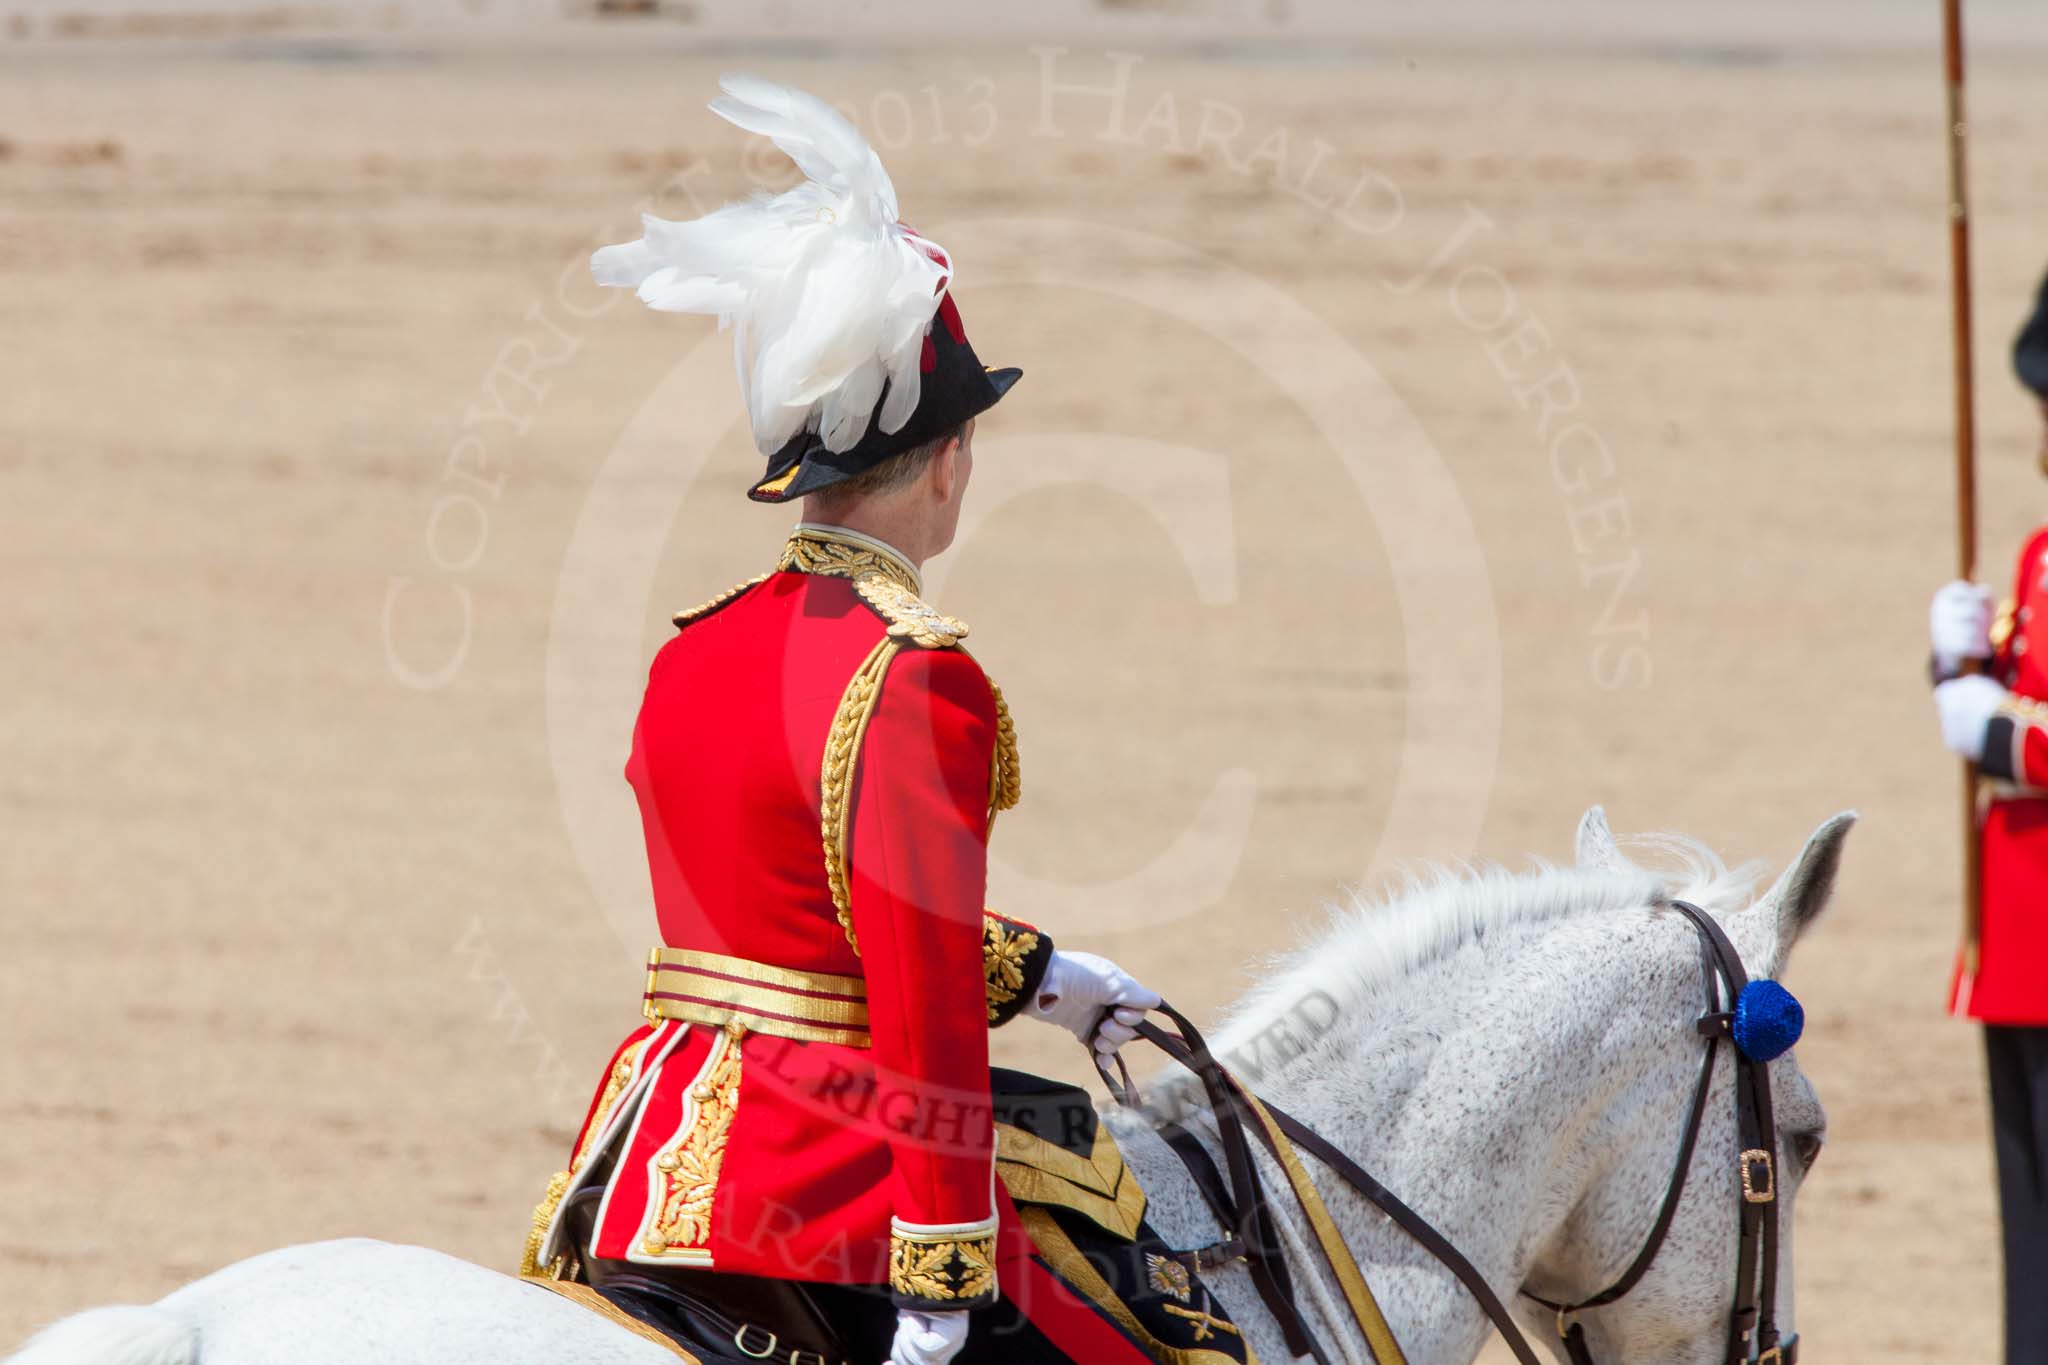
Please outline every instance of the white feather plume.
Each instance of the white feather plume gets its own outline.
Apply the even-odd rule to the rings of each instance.
[[[600,285],[635,288],[641,301],[654,309],[715,315],[734,332],[735,358],[757,446],[771,455],[801,430],[817,431],[829,449],[842,452],[860,440],[886,387],[888,401],[876,419],[884,433],[899,431],[918,405],[922,343],[952,270],[947,254],[900,223],[895,189],[875,152],[850,121],[815,96],[748,76],[727,75],[710,110],[741,128],[769,137],[801,169],[807,180],[778,196],[757,195],[686,223],[644,215],[641,240],[602,248],[592,255],[592,274]]]

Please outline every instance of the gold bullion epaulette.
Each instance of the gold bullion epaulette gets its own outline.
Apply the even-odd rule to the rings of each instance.
[[[772,576],[772,571],[734,586],[722,593],[692,608],[675,614],[672,619],[675,626],[680,629],[717,611]]]
[[[967,624],[957,618],[943,614],[926,603],[907,587],[876,572],[856,577],[854,584],[862,599],[888,623],[888,636],[926,648],[950,648],[970,633]]]

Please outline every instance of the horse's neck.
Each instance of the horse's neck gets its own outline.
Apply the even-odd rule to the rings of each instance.
[[[1313,1039],[1280,1026],[1237,1027],[1225,1061],[1262,1096],[1288,1111],[1352,1156],[1460,1248],[1492,1285],[1507,1292],[1524,1283],[1537,1257],[1563,1224],[1609,1144],[1588,1140],[1621,1079],[1588,1064],[1587,1033],[1611,1027],[1615,1011],[1581,998],[1563,1010],[1556,991],[1530,992],[1509,933],[1483,963],[1463,954],[1416,973],[1405,989],[1366,1006],[1329,1000]],[[1471,1297],[1414,1242],[1312,1162],[1320,1192],[1411,1359],[1471,1360],[1490,1328]],[[1263,1162],[1265,1191],[1296,1247],[1315,1246],[1281,1172]],[[1144,1159],[1133,1160],[1148,1185],[1186,1186],[1185,1175],[1163,1147],[1149,1145]],[[1295,1280],[1316,1276],[1322,1304],[1343,1305],[1318,1257],[1297,1258]],[[1356,1332],[1343,1322],[1324,1324],[1327,1340],[1351,1340]],[[1233,1310],[1258,1303],[1224,1291]]]

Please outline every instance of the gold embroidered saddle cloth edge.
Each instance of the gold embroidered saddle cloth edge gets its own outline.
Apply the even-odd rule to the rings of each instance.
[[[587,1309],[614,1324],[655,1345],[662,1347],[687,1365],[702,1365],[701,1359],[664,1333],[626,1313],[589,1286],[558,1280],[538,1274],[521,1274],[522,1282],[547,1290]]]
[[[1125,1242],[1136,1237],[1148,1203],[1136,1175],[1126,1167],[1121,1152],[1105,1123],[1096,1122],[1090,1151],[1085,1156],[999,1118],[996,1128],[996,1170],[1008,1193],[1017,1204],[1058,1207],[1074,1211]]]
[[[650,1022],[671,1019],[714,1026],[736,1022],[754,1031],[801,1041],[836,1043],[861,1048],[869,1047],[870,1035],[864,981],[858,977],[781,967],[699,950],[658,947],[649,952],[643,1008]]]

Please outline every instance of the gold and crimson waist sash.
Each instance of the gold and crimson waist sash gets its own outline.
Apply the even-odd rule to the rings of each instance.
[[[737,1022],[756,1032],[803,1041],[836,1043],[865,1049],[870,1041],[865,986],[862,978],[774,966],[710,952],[658,946],[650,951],[644,1009],[651,1023],[669,1019],[716,1026]]]

